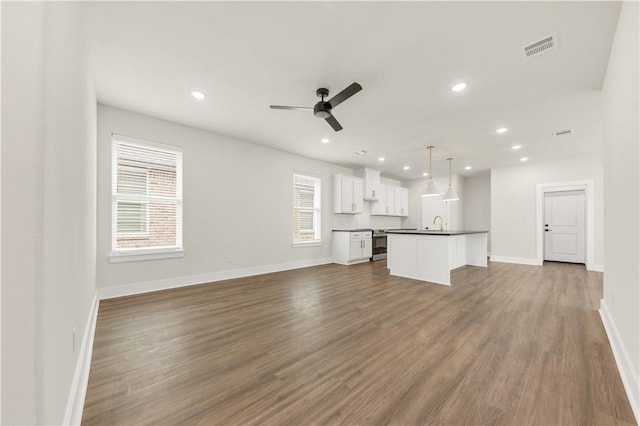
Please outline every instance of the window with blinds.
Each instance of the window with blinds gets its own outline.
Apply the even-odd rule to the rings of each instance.
[[[112,141],[112,253],[118,254],[173,251],[182,249],[182,153],[180,148],[139,140],[113,134]]]
[[[320,189],[321,179],[317,177],[298,173],[294,173],[293,178],[293,243],[306,243],[319,242],[321,239],[320,226]]]

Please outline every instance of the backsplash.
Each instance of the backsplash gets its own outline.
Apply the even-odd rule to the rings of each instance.
[[[332,225],[331,229],[350,229],[361,228],[384,229],[397,229],[402,227],[402,217],[384,216],[372,216],[369,214],[371,201],[365,201],[362,214],[353,215],[343,214],[332,214]]]

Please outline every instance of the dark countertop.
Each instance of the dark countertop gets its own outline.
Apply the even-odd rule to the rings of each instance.
[[[359,228],[357,229],[333,229],[332,232],[365,232],[372,231],[372,229],[370,228]]]
[[[488,233],[488,231],[472,230],[445,230],[441,231],[435,230],[390,230],[386,231],[386,234],[401,234],[424,235],[441,235],[445,236],[460,235],[472,234],[483,233]]]

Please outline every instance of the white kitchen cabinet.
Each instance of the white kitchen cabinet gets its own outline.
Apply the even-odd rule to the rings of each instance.
[[[380,171],[367,168],[363,168],[355,171],[356,176],[363,178],[364,184],[364,200],[375,201],[379,199],[380,175]]]
[[[346,175],[334,175],[334,181],[333,192],[334,198],[333,209],[333,213],[358,214],[363,212],[363,179],[354,176]]]
[[[401,187],[394,187],[394,216],[400,216],[404,217],[408,216],[408,189]]]
[[[365,262],[369,261],[372,255],[372,231],[334,231],[332,234],[332,258],[334,263],[348,265]]]
[[[370,215],[395,216],[408,216],[408,189],[400,187],[381,184],[378,191],[379,195],[378,201],[373,203],[370,210]]]

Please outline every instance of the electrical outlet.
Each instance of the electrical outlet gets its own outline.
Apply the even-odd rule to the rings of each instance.
[[[76,348],[76,332],[77,330],[76,326],[74,326],[72,332],[72,352],[76,353],[75,352]]]

